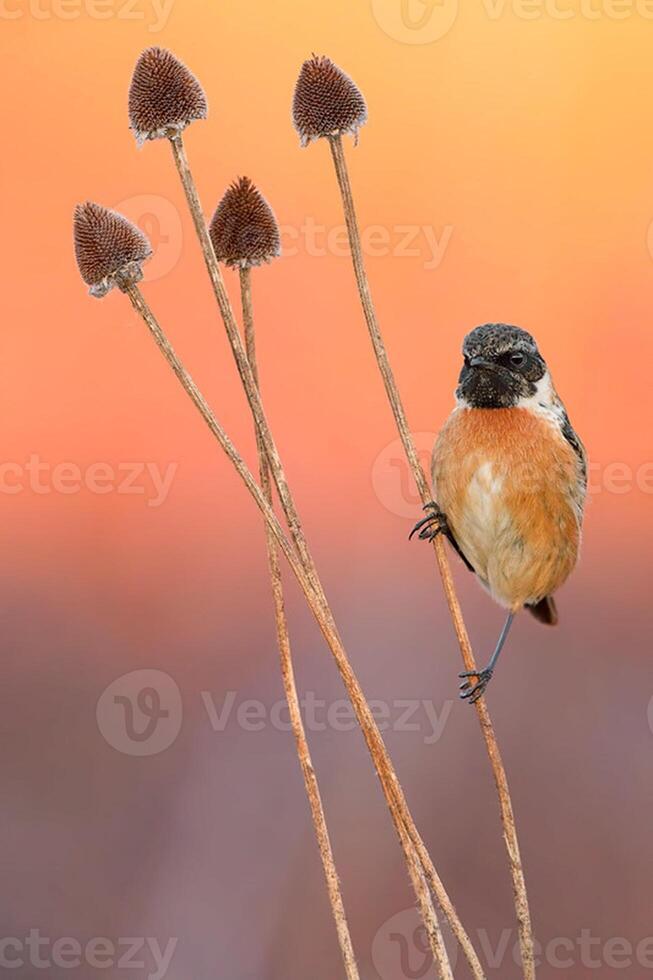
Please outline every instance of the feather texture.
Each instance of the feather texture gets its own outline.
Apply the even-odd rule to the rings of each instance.
[[[437,440],[432,464],[435,495],[458,545],[480,579],[499,603],[515,611],[525,605],[535,605],[564,583],[576,563],[579,550],[584,486],[578,457],[559,429],[537,414],[523,408],[501,409],[460,408],[453,412]]]

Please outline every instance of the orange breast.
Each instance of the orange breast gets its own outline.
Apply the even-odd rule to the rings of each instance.
[[[453,412],[436,442],[433,460],[434,496],[448,520],[454,535],[466,557],[497,600],[513,610],[551,594],[566,579],[576,563],[580,536],[582,496],[579,465],[575,452],[551,421],[526,409],[457,409]]]

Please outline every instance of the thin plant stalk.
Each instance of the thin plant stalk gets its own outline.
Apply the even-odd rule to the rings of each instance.
[[[471,967],[473,976],[479,980],[485,980],[480,962],[417,833],[396,775],[377,726],[358,681],[352,669],[328,608],[314,587],[309,575],[260,488],[233,444],[219,424],[208,404],[177,356],[136,284],[128,283],[124,286],[134,308],[144,321],[163,355],[221,447],[236,469],[263,515],[267,525],[288,562],[338,666],[378,775],[403,849],[406,862],[441,980],[454,980],[421,862],[427,858],[429,867],[426,877],[436,894]],[[426,857],[422,858],[414,841],[416,836]]]
[[[330,903],[347,980],[360,980],[358,971],[318,782],[313,765],[302,717],[300,703],[295,680],[294,668],[285,609],[281,570],[274,533],[266,523],[267,556],[273,599],[277,637],[283,683],[291,723],[325,876]],[[246,352],[256,384],[259,384],[251,285],[251,271],[248,266],[239,269]],[[268,505],[272,506],[272,489],[270,473],[261,436],[257,429],[256,434],[260,485]]]
[[[342,200],[356,281],[364,314],[379,368],[407,458],[422,501],[425,505],[431,501],[432,493],[419,459],[380,330],[372,298],[362,253],[360,234],[342,139],[339,134],[328,137]],[[490,761],[498,794],[504,838],[509,860],[524,976],[525,980],[535,980],[534,947],[530,913],[514,815],[507,779],[494,729],[484,698],[479,698],[475,705]],[[451,571],[442,537],[437,535],[433,544],[447,601],[466,671],[476,671],[477,667],[455,588]]]
[[[240,377],[251,409],[254,415],[257,430],[261,433],[271,471],[288,524],[292,538],[313,585],[317,592],[321,591],[313,563],[310,559],[299,517],[293,502],[276,446],[273,441],[265,418],[259,394],[239,331],[204,218],[198,194],[186,153],[182,133],[176,133],[169,137],[173,155],[202,251],[217,303],[224,323]]]
[[[413,821],[400,785],[375,721],[350,665],[341,641],[314,562],[310,553],[302,527],[263,408],[258,390],[242,342],[206,224],[181,133],[173,132],[169,137],[174,159],[186,197],[213,289],[257,430],[261,435],[271,472],[300,562],[329,624],[330,632],[337,642],[339,653],[331,646],[371,754],[402,844],[404,839],[398,822],[403,821],[408,843],[414,850],[411,860],[418,858],[426,878],[468,961],[474,977],[478,980],[484,976],[480,961],[445,889]],[[424,923],[430,937],[434,934],[434,911],[432,906]],[[406,856],[414,888],[415,882],[407,855]],[[433,955],[438,963],[436,948]]]

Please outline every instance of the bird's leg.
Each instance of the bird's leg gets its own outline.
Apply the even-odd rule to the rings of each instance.
[[[461,673],[459,677],[464,680],[460,687],[461,693],[460,697],[467,700],[473,704],[483,695],[491,679],[498,660],[506,640],[515,615],[512,611],[506,619],[493,654],[487,666],[481,670]],[[471,680],[477,678],[476,683]]]
[[[417,522],[409,536],[409,541],[417,532],[420,539],[431,541],[441,533],[448,535],[449,531],[446,517],[436,502],[430,502],[422,508],[428,513],[426,517]]]

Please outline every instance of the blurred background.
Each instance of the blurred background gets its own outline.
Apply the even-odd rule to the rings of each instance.
[[[127,124],[126,95],[135,58],[149,44],[167,46],[197,74],[209,97],[210,117],[188,130],[186,144],[208,217],[231,179],[247,173],[269,198],[283,230],[284,257],[253,275],[264,398],[311,543],[355,669],[375,707],[419,828],[489,971],[498,980],[518,978],[514,912],[493,784],[474,711],[457,701],[459,657],[431,550],[406,540],[419,508],[364,328],[348,257],[339,200],[326,144],[300,149],[289,115],[299,65],[313,52],[328,54],[356,80],[369,102],[369,121],[356,148],[346,142],[371,282],[391,359],[424,460],[452,404],[463,335],[488,319],[515,322],[535,334],[592,461],[583,561],[559,597],[560,627],[550,632],[525,616],[517,624],[488,697],[510,779],[540,956],[539,978],[640,977],[653,970],[651,787],[653,696],[650,653],[652,260],[653,234],[653,9],[641,0],[382,0],[322,3],[173,0],[7,0],[0,11],[4,99],[2,429],[0,480],[3,616],[0,972],[19,978],[125,977],[177,980],[333,980],[342,970],[292,737],[286,728],[260,517],[122,295],[90,299],[75,267],[71,239],[72,207],[86,197],[123,211],[147,232],[155,247],[143,291],[230,434],[254,464],[252,429],[166,143],[136,148]],[[289,613],[300,689],[363,980],[434,980],[388,813],[329,653],[288,576]],[[494,645],[503,615],[455,559],[461,599],[479,662]],[[461,956],[455,976],[469,976]]]

